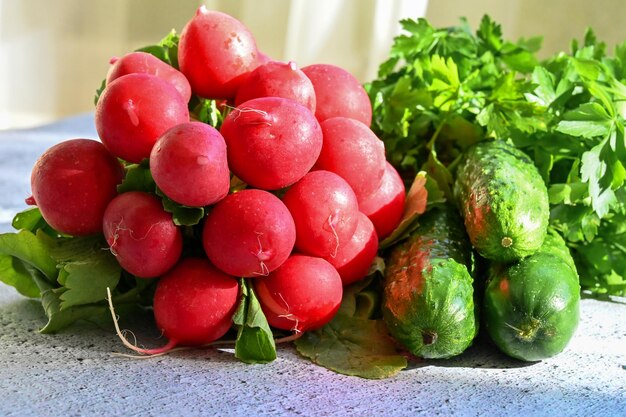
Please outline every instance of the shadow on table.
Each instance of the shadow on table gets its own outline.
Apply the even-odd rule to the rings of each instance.
[[[485,332],[480,331],[473,344],[460,355],[447,359],[437,359],[429,360],[417,358],[409,360],[409,366],[405,369],[416,369],[430,366],[437,367],[471,368],[494,369],[513,369],[530,367],[540,362],[526,362],[512,358],[501,352],[493,343]]]
[[[80,321],[55,334],[42,334],[38,331],[46,324],[47,320],[39,300],[17,299],[0,305],[0,328],[4,328],[4,335],[0,335],[0,340],[7,338],[18,344],[28,343],[39,350],[46,349],[64,349],[69,357],[74,356],[78,358],[84,355],[85,349],[109,357],[113,352],[130,355],[135,355],[133,351],[125,347],[117,336],[110,315],[97,320]],[[487,334],[481,331],[472,345],[463,354],[449,359],[435,360],[426,360],[415,358],[409,361],[408,370],[429,367],[442,367],[496,369],[509,369],[529,367],[537,362],[525,362],[513,359],[500,352],[490,340]],[[136,308],[131,313],[126,311],[121,315],[119,325],[122,330],[127,329],[126,336],[131,343],[146,348],[157,348],[168,342],[163,338],[154,322],[152,310]],[[238,362],[233,353],[233,346],[190,349],[167,354],[187,360],[208,360],[219,362]],[[233,341],[237,335],[232,331],[224,339]]]
[[[125,347],[117,335],[110,316],[89,320],[79,321],[55,334],[43,334],[38,331],[46,324],[47,319],[39,300],[25,298],[0,304],[0,326],[3,330],[0,337],[3,347],[12,346],[19,346],[24,355],[31,348],[39,352],[48,351],[63,351],[69,361],[73,358],[81,361],[87,351],[90,357],[95,355],[123,360],[128,359],[114,354],[136,355],[133,351]],[[126,330],[126,336],[131,342],[144,348],[153,348],[163,346],[167,341],[160,333],[155,324],[151,310],[135,308],[132,315],[125,312],[119,323],[120,329]],[[213,362],[231,362],[237,360],[227,350],[212,348],[197,348],[169,353],[179,358],[205,360],[209,359]]]

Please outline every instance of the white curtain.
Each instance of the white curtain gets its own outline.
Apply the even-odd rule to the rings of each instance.
[[[246,24],[257,39],[259,46],[274,59],[295,61],[299,66],[324,62],[342,66],[363,81],[370,79],[375,73],[378,65],[385,57],[392,39],[398,30],[398,20],[403,17],[418,17],[424,14],[427,0],[205,0],[131,0],[84,1],[80,0],[55,0],[49,3],[38,0],[0,0],[0,129],[42,123],[67,115],[93,110],[93,95],[106,73],[109,58],[157,41],[174,27],[178,32],[200,4],[205,3],[207,7],[229,13]]]
[[[379,64],[387,57],[392,40],[400,31],[399,20],[406,17],[415,18],[425,15],[427,0],[349,0],[345,1],[327,0],[308,1],[304,0],[293,0],[290,7],[287,28],[285,32],[285,44],[284,59],[293,59],[304,64],[319,63],[333,63],[344,67],[362,81],[367,81],[375,76]]]
[[[426,15],[435,27],[458,24],[460,16],[467,16],[474,29],[483,14],[488,13],[501,24],[506,37],[512,39],[544,34],[544,48],[546,53],[569,48],[569,39],[582,37],[585,27],[592,26],[600,39],[607,41],[609,48],[625,39],[623,20],[626,15],[626,2],[619,0],[553,0],[549,2],[542,0],[439,0],[416,0],[66,0],[0,0],[0,129],[34,124],[85,111],[93,111],[93,94],[106,73],[109,58],[157,41],[172,28],[181,30],[200,4],[231,14],[246,24],[254,35],[260,48],[274,59],[295,61],[300,66],[316,63],[329,63],[339,65],[351,72],[362,82],[374,78],[378,66],[386,57],[393,38],[399,31],[399,20],[406,17],[414,18]]]
[[[93,96],[107,72],[109,59],[150,43],[155,43],[173,28],[179,29],[193,14],[201,0],[99,0],[95,1],[73,0],[55,0],[47,2],[39,0],[0,0],[0,129],[35,125],[76,113],[93,111]]]
[[[328,63],[338,65],[353,73],[362,82],[370,80],[376,73],[379,64],[386,59],[393,37],[400,33],[399,20],[403,18],[417,18],[425,15],[428,0],[215,0],[205,0],[208,8],[226,11],[244,22],[255,36],[259,47],[275,59],[295,62],[300,66],[316,63]]]

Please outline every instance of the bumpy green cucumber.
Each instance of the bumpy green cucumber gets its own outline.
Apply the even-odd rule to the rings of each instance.
[[[505,353],[512,357],[527,361],[536,361],[551,357],[562,351],[570,341],[578,325],[580,292],[578,277],[573,260],[562,238],[554,234],[548,234],[541,248],[536,253],[513,264],[503,265],[496,264],[491,267],[486,288],[482,313],[487,331],[497,346]]]
[[[454,194],[463,217],[468,235],[473,246],[482,256],[488,259],[503,262],[516,260],[532,254],[540,247],[546,234],[549,218],[549,202],[546,186],[534,164],[526,154],[500,140],[487,140],[472,146],[466,153],[463,161],[458,168],[454,188]]]
[[[470,345],[477,332],[477,321],[475,316],[471,270],[472,266],[472,251],[459,214],[453,207],[437,207],[430,210],[419,218],[420,225],[411,235],[409,239],[394,247],[387,261],[383,297],[383,318],[392,336],[414,355],[426,358],[445,358],[460,354]]]

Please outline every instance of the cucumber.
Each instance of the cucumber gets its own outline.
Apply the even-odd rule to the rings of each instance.
[[[408,239],[393,248],[386,264],[382,311],[383,318],[393,338],[416,356],[427,358],[446,358],[460,354],[471,344],[477,333],[477,322],[474,307],[472,269],[472,251],[463,226],[462,220],[453,206],[433,207],[419,218],[419,226]]]
[[[555,234],[548,234],[541,248],[536,253],[510,265],[495,264],[491,266],[484,298],[482,313],[487,331],[494,342],[502,351],[511,357],[526,361],[537,361],[554,356],[562,351],[574,335],[579,319],[580,286],[574,262],[562,238]]]
[[[471,243],[480,255],[487,259],[504,262],[517,260],[532,254],[540,248],[546,234],[549,220],[549,203],[547,189],[543,180],[531,159],[521,151],[499,140],[489,140],[478,143],[467,150],[464,158],[457,170],[454,191],[455,198],[462,214]]]

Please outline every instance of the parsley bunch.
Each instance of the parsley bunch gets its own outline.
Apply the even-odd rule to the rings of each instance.
[[[561,52],[541,62],[536,55],[541,46],[541,37],[512,41],[503,40],[501,26],[485,15],[476,32],[472,32],[465,19],[457,27],[433,28],[425,19],[401,21],[405,33],[395,39],[388,60],[381,64],[377,78],[366,86],[372,100],[374,112],[372,128],[385,143],[389,160],[408,179],[423,169],[435,180],[445,198],[450,199],[455,167],[464,149],[487,136],[509,141],[531,156],[548,186],[551,208],[551,226],[565,237],[577,262],[582,288],[598,295],[625,295],[626,291],[626,218],[626,138],[624,134],[624,118],[626,111],[626,42],[616,46],[613,56],[608,53],[605,43],[598,41],[591,29],[587,31],[582,42],[573,41],[569,53]]]

